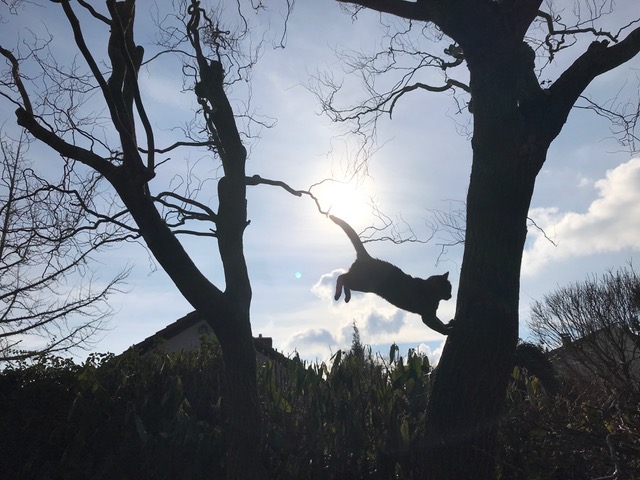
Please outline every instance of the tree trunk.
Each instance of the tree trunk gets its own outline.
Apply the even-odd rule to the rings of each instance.
[[[229,288],[223,293],[202,274],[192,261],[175,236],[162,220],[151,199],[140,189],[135,193],[135,188],[124,178],[122,183],[115,183],[120,195],[137,224],[149,249],[179,290],[203,318],[207,319],[220,343],[223,355],[225,384],[223,406],[229,420],[229,448],[226,461],[227,479],[256,479],[267,478],[262,462],[262,420],[257,392],[256,371],[256,356],[249,316],[251,293],[242,252],[242,234],[237,231],[245,225],[243,211],[231,213],[228,218],[231,223],[237,223],[236,229],[230,228],[235,234],[225,235],[225,214],[220,218],[219,227],[221,255],[226,259],[225,270],[229,272],[228,279],[229,287],[236,284],[236,288]],[[223,178],[222,184],[229,181]]]
[[[256,364],[256,356],[250,326],[249,317],[235,319],[229,323],[229,339],[221,339],[225,369],[224,374],[225,382],[223,402],[223,410],[229,412],[228,434],[229,438],[229,448],[226,461],[227,479],[239,480],[250,479],[267,479],[261,456],[263,439],[261,410],[257,393]],[[246,328],[250,331],[241,333],[231,331]]]
[[[544,160],[548,145],[537,140],[519,109],[518,78],[504,73],[500,66],[509,63],[499,62],[489,65],[485,58],[475,71],[470,60],[474,109],[473,164],[467,200],[467,218],[465,247],[457,301],[456,328],[449,337],[438,367],[428,410],[428,433],[429,445],[425,470],[429,479],[495,479],[496,426],[502,406],[518,337],[519,286],[522,254],[526,237],[526,221],[536,175]]]
[[[516,202],[512,197],[507,203],[499,191],[506,186],[500,181],[501,175],[483,175],[474,171],[468,196],[467,237],[459,288],[456,316],[456,330],[450,335],[438,367],[428,413],[429,436],[441,447],[433,459],[444,468],[439,474],[437,469],[430,478],[468,479],[479,478],[494,479],[495,426],[504,398],[508,377],[513,365],[513,357],[518,337],[518,297],[521,254],[526,234],[527,201]],[[489,199],[486,190],[495,192]]]

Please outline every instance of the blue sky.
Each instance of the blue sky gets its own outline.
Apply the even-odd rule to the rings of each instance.
[[[425,327],[418,316],[402,312],[372,295],[356,294],[349,304],[331,300],[335,278],[356,258],[352,247],[342,230],[318,213],[310,199],[294,197],[275,187],[259,186],[250,188],[248,203],[250,222],[245,242],[253,288],[252,321],[254,333],[273,337],[275,347],[286,354],[297,350],[305,359],[327,359],[333,351],[351,344],[351,324],[356,321],[363,341],[386,353],[392,341],[406,348],[420,348],[436,359],[445,338]],[[589,111],[576,109],[551,149],[538,179],[530,216],[556,244],[546,240],[536,228],[530,228],[524,257],[521,297],[521,336],[525,337],[529,303],[559,286],[637,259],[640,246],[640,160],[612,138],[608,122]],[[371,52],[383,41],[378,14],[362,12],[355,23],[334,1],[298,1],[287,28],[287,49],[265,49],[253,73],[251,105],[255,112],[278,121],[273,128],[261,130],[260,138],[251,142],[247,173],[285,181],[295,188],[305,188],[327,177],[343,179],[356,156],[357,142],[320,113],[320,103],[306,87],[317,72],[330,71],[345,82],[344,100],[353,102],[365,97],[359,82],[346,74],[334,51],[362,50]],[[393,218],[402,218],[421,240],[431,237],[432,210],[455,208],[465,200],[472,155],[468,138],[461,130],[469,121],[469,113],[459,113],[451,95],[414,92],[399,101],[392,120],[383,117],[378,124],[378,149],[369,161],[368,176],[359,178],[358,187],[345,203],[321,191],[323,204],[361,230],[376,220],[363,198],[374,197],[379,210]],[[104,281],[121,268],[132,267],[125,292],[111,297],[116,312],[94,350],[119,353],[192,310],[141,245],[125,244],[101,254],[95,268]],[[453,317],[462,250],[460,246],[440,251],[447,234],[438,231],[429,243],[368,243],[370,254],[394,263],[411,275],[424,277],[449,271],[455,298],[440,304],[439,317],[446,321]],[[180,94],[183,78],[169,59],[144,69],[140,76],[144,100],[155,127],[157,144],[170,144],[176,134],[168,129],[189,118],[196,103],[191,93]],[[11,47],[30,30],[42,32],[45,24],[63,46],[69,43],[59,5],[44,2],[27,6],[33,12],[27,21],[7,14],[3,3],[0,42]],[[640,80],[640,57],[597,80],[587,92],[594,99],[634,100]],[[189,166],[203,178],[215,178],[217,165],[198,151],[175,152],[151,187],[156,193]],[[216,245],[210,240],[191,238],[183,241],[204,271],[223,289]],[[136,40],[147,47],[147,56],[154,50],[143,1],[137,5],[142,28],[136,32]],[[32,149],[37,164],[46,169],[59,165],[59,159],[44,150]],[[617,1],[616,18],[628,19],[637,8],[636,0]],[[4,130],[14,129],[11,104],[1,99]],[[544,76],[551,79],[579,50],[545,69]],[[230,94],[238,103],[246,100],[244,89],[236,87]],[[210,181],[208,199],[214,202],[214,183]],[[277,12],[271,17],[275,29],[280,25]]]

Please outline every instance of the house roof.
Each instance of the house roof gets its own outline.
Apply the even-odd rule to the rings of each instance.
[[[178,319],[132,347],[142,355],[146,354],[155,348],[159,343],[170,339],[193,327],[205,319],[195,310]],[[276,351],[273,347],[273,341],[271,337],[264,337],[260,334],[258,337],[254,337],[254,346],[257,352],[271,360],[278,361],[284,361],[289,360],[281,353]]]
[[[598,338],[614,336],[616,337],[623,336],[628,336],[629,338],[638,337],[632,331],[617,323],[606,325],[598,329],[592,331],[580,337],[575,338],[569,333],[565,333],[560,335],[562,341],[561,345],[549,351],[548,354],[551,357],[560,357],[574,351],[598,340]]]

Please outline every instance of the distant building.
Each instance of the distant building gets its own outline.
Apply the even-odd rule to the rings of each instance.
[[[548,352],[548,357],[557,373],[562,380],[574,383],[578,382],[586,387],[605,387],[606,391],[617,390],[632,387],[636,390],[640,390],[640,336],[633,332],[627,326],[616,324],[601,329],[580,338],[574,339],[568,334],[562,336],[562,346]]]
[[[200,348],[203,336],[210,335],[215,337],[213,332],[207,321],[200,316],[197,312],[193,311],[150,336],[132,347],[142,355],[157,349],[167,352],[176,352],[182,350],[191,350]],[[263,363],[270,361],[277,363],[287,362],[288,358],[274,349],[272,338],[260,335],[254,339],[257,361]]]

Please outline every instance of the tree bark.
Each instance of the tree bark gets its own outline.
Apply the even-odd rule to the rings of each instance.
[[[261,456],[263,437],[261,410],[257,390],[256,367],[256,356],[248,316],[238,310],[239,317],[228,323],[235,328],[227,328],[227,333],[219,336],[220,343],[225,345],[223,351],[225,386],[223,402],[223,409],[230,413],[228,426],[229,448],[227,455],[227,478],[236,480],[249,479],[267,479]]]
[[[575,101],[593,78],[628,60],[640,49],[639,29],[610,49],[596,41],[547,91],[540,88],[534,74],[533,51],[525,43],[517,42],[492,30],[483,32],[483,42],[463,45],[470,73],[474,120],[472,171],[467,199],[467,226],[456,313],[457,327],[449,337],[439,364],[427,414],[429,428],[425,470],[429,479],[495,479],[496,430],[513,361],[518,335],[518,317],[521,262],[527,232],[526,223],[536,177],[545,161],[549,146],[561,130]]]
[[[428,413],[429,435],[437,447],[430,457],[429,467],[431,478],[467,479],[480,478],[494,478],[495,427],[500,412],[518,338],[518,320],[520,261],[526,235],[526,223],[532,179],[526,179],[519,188],[512,187],[519,182],[495,168],[487,167],[486,153],[474,152],[474,164],[467,201],[467,233],[457,301],[456,328],[449,337],[438,367]],[[516,159],[511,155],[503,160],[514,163]],[[496,153],[492,153],[490,161],[496,160]],[[504,195],[506,189],[512,191],[508,196]]]
[[[495,479],[496,426],[502,406],[518,337],[518,319],[521,260],[527,231],[526,222],[536,176],[544,161],[549,142],[540,140],[532,124],[536,117],[527,116],[525,104],[541,93],[534,89],[524,94],[521,88],[524,68],[519,71],[518,65],[528,65],[530,53],[527,46],[521,45],[509,50],[496,48],[493,60],[483,58],[474,63],[473,51],[467,53],[470,71],[474,114],[473,161],[467,200],[467,217],[465,247],[457,301],[456,328],[449,337],[438,367],[428,411],[429,439],[426,470],[430,479]]]

